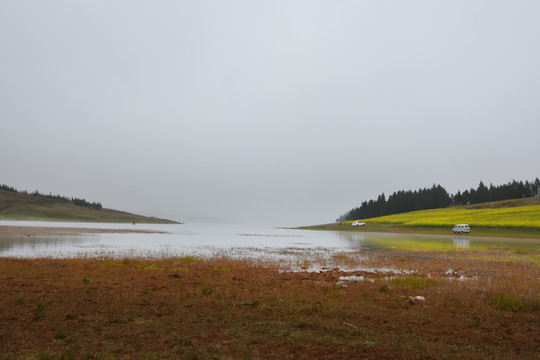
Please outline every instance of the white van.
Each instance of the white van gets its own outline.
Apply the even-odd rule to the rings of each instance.
[[[468,224],[458,224],[454,226],[452,231],[455,233],[470,233],[470,228]]]

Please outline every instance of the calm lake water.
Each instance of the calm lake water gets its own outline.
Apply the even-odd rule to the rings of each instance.
[[[334,254],[372,248],[438,249],[443,248],[456,249],[508,248],[531,249],[540,249],[540,240],[529,240],[469,237],[450,235],[413,235],[361,232],[354,231],[346,232],[320,231],[248,226],[215,223],[209,224],[196,223],[179,225],[163,224],[126,224],[35,222],[20,221],[0,221],[0,226],[72,227],[81,228],[145,230],[159,231],[165,233],[101,233],[59,236],[8,236],[0,237],[0,257],[51,257],[55,258],[108,256],[112,257],[143,256],[153,257],[158,256],[192,256],[207,257],[222,256],[246,258],[269,258],[274,259],[293,254],[317,253],[329,256]]]

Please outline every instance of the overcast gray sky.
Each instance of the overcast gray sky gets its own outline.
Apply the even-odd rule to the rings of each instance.
[[[540,1],[218,1],[54,1],[0,1],[0,182],[17,188],[85,198],[108,207],[144,214],[191,221],[202,218],[276,225],[298,225],[331,222],[343,213],[384,192],[423,188],[439,183],[451,193],[477,186],[480,180],[497,185],[513,180],[531,180],[540,175]]]

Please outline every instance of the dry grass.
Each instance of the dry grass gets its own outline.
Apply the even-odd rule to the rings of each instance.
[[[329,268],[322,272],[302,272],[282,266],[223,258],[202,260],[191,257],[160,259],[38,259],[32,260],[0,259],[0,359],[114,359],[118,358],[257,359],[359,359],[421,358],[438,359],[540,359],[540,268],[536,262],[509,259],[538,257],[537,251],[520,252],[512,250],[425,252],[386,250],[369,250],[361,253],[339,254],[325,264]],[[365,276],[373,281],[342,282],[338,279],[345,275]],[[407,298],[418,295],[427,299],[410,305]],[[466,281],[457,280],[463,275]]]
[[[125,223],[137,222],[138,223],[159,223],[163,224],[176,222],[169,220],[143,216],[110,209],[96,209],[77,205],[61,200],[46,198],[0,190],[0,220],[24,220],[47,221],[71,221]]]

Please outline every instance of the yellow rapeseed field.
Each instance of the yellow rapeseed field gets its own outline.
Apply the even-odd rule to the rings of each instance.
[[[451,226],[461,223],[466,223],[472,226],[498,228],[519,228],[540,229],[540,205],[523,206],[494,208],[451,207],[451,208],[417,211],[380,217],[369,219],[369,224],[392,224],[410,226]]]

